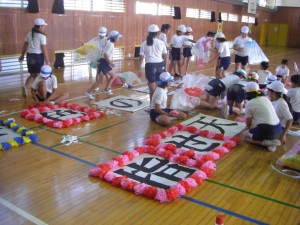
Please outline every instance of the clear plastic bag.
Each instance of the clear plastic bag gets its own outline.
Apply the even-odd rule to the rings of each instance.
[[[137,76],[136,74],[130,71],[127,72],[119,73],[116,74],[124,84],[125,83],[132,85],[136,82],[139,84],[143,83],[142,82]]]
[[[255,40],[250,41],[252,42],[247,42],[245,46],[249,49],[248,58],[249,56],[249,64],[254,65],[258,65],[263,61],[269,62],[268,58],[266,56],[260,47]]]

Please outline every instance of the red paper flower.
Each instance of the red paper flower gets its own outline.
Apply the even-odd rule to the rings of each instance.
[[[187,131],[194,134],[197,130],[197,128],[193,126],[188,126],[187,129]]]
[[[169,160],[174,154],[172,151],[166,150],[162,153],[162,157]]]
[[[191,189],[191,187],[186,181],[182,180],[178,182],[180,183],[179,184],[185,188],[186,192],[190,191]]]
[[[121,185],[122,180],[126,179],[128,177],[124,176],[120,176],[122,177],[117,177],[112,180],[111,184],[116,187],[120,187]]]
[[[223,140],[224,139],[224,135],[220,133],[216,133],[218,134],[215,134],[214,139],[217,140]]]
[[[152,186],[148,186],[150,187],[146,187],[143,194],[147,197],[149,198],[153,198],[155,197],[157,192],[157,188]]]
[[[179,195],[179,193],[174,189],[167,189],[166,192],[167,197],[169,201],[172,201],[176,199]]]
[[[208,135],[209,131],[207,130],[200,130],[199,135],[199,136],[206,137]]]
[[[164,148],[164,149],[174,152],[176,149],[177,148],[176,145],[169,143],[167,143],[165,147]]]

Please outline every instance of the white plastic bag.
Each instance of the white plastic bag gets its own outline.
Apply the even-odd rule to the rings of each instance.
[[[115,74],[120,78],[123,83],[127,83],[128,84],[133,85],[134,82],[138,82],[136,83],[141,84],[142,82],[137,76],[136,74],[130,71],[126,72],[120,73]]]
[[[189,111],[193,109],[200,104],[200,97],[195,97],[187,95],[184,88],[180,88],[182,89],[178,89],[174,92],[170,107],[171,109],[175,109],[183,111]]]
[[[260,47],[254,39],[253,41],[249,42],[247,42],[245,46],[250,49],[249,50],[248,56],[249,58],[249,64],[254,65],[258,65],[263,61],[269,62],[268,58],[266,56]]]

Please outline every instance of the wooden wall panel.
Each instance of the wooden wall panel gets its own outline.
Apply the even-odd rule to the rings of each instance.
[[[186,7],[204,9],[216,12],[216,21],[218,18],[218,12],[236,13],[240,17],[247,14],[244,6],[233,5],[226,3],[208,0],[188,0],[184,1],[178,0],[157,0],[154,2],[170,5],[180,6],[182,19],[176,20],[171,17],[167,16],[135,15],[135,0],[126,0],[126,13],[91,12],[73,11],[66,11],[64,15],[51,14],[53,1],[39,1],[40,14],[29,14],[26,10],[16,9],[8,9],[0,8],[0,28],[1,34],[0,55],[20,54],[25,35],[32,28],[34,19],[38,17],[44,18],[49,25],[46,30],[48,41],[48,46],[52,63],[54,59],[54,51],[59,50],[68,50],[78,48],[82,43],[87,41],[97,35],[98,29],[101,25],[106,26],[109,31],[116,28],[123,36],[118,44],[125,47],[125,53],[127,57],[134,55],[134,45],[140,45],[146,38],[148,25],[154,23],[160,26],[164,23],[169,23],[172,27],[172,32],[168,35],[169,40],[176,30],[176,27],[180,24],[185,24],[193,28],[194,39],[196,40],[205,34],[208,30],[216,31],[217,27],[217,22],[212,23],[208,20],[185,18]],[[290,15],[284,20],[292,26],[289,43],[293,46],[299,45],[299,29],[294,29],[299,28],[297,11],[291,9],[287,11]],[[282,9],[277,13],[273,14],[271,20],[271,13],[264,11],[258,12],[259,26],[253,26],[251,37],[259,41],[260,29],[260,25],[264,20],[276,22],[277,15],[281,15]],[[241,27],[246,24],[239,22],[228,22],[224,21],[223,30],[228,39],[231,40],[239,35]]]

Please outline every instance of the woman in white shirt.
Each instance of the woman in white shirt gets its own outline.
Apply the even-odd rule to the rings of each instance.
[[[276,146],[281,145],[281,141],[278,139],[282,131],[282,128],[279,119],[271,102],[259,89],[259,85],[255,82],[248,82],[245,87],[246,93],[246,98],[248,101],[245,108],[246,122],[247,130],[244,137],[245,141],[249,143],[259,145],[265,146],[271,151],[276,151]]]
[[[27,93],[27,88],[31,88],[30,87],[33,81],[41,71],[41,67],[45,64],[50,66],[50,62],[48,57],[48,53],[46,45],[47,44],[47,40],[46,36],[44,32],[47,25],[43,19],[37,18],[34,22],[34,26],[30,32],[26,35],[22,50],[21,56],[18,58],[21,63],[24,59],[25,53],[27,53],[26,57],[27,59],[27,65],[28,71],[30,75],[26,80],[25,84],[22,88],[22,96],[26,98],[28,94]]]

